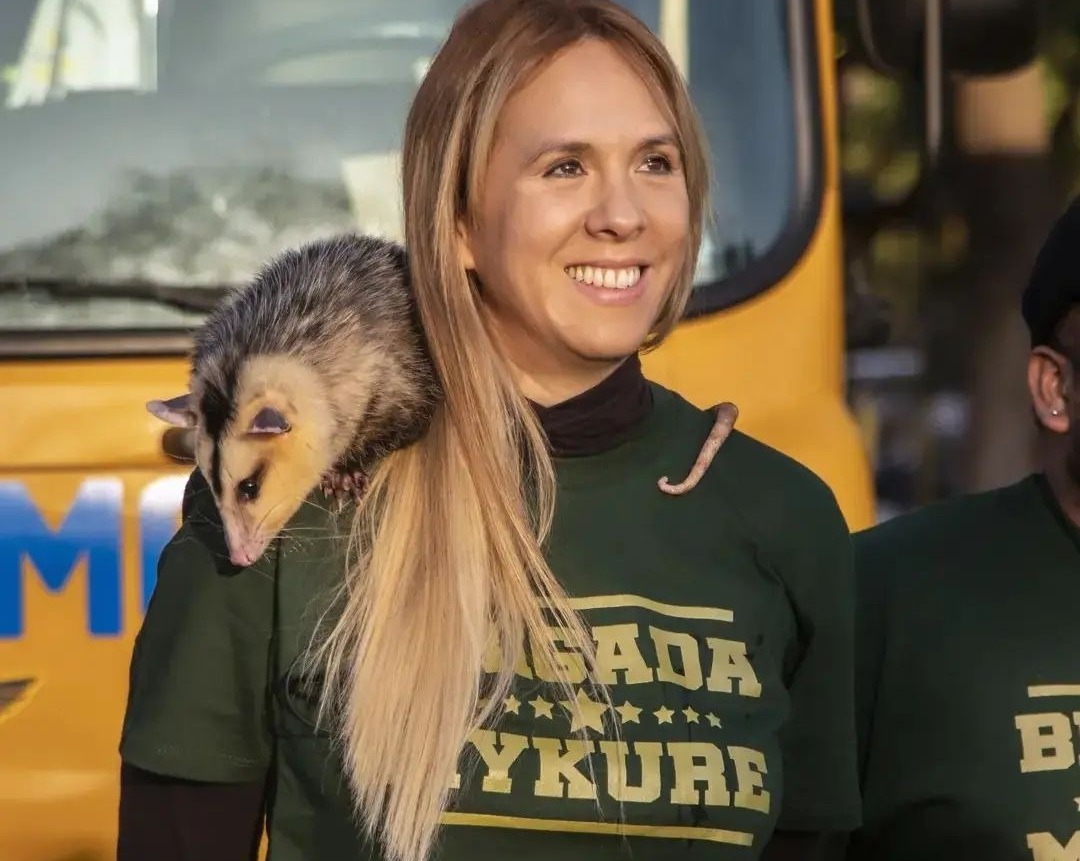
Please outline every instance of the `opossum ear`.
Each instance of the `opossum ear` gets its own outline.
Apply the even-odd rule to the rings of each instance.
[[[272,407],[264,407],[254,417],[247,431],[250,434],[281,434],[290,431],[290,425],[282,414]]]
[[[167,423],[177,427],[190,428],[194,427],[197,422],[195,413],[190,407],[191,397],[190,392],[167,400],[152,400],[145,405],[149,412]]]

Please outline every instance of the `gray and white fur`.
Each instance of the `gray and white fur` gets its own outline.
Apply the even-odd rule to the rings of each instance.
[[[195,335],[189,393],[146,405],[151,412],[172,424],[196,429],[196,459],[221,509],[233,561],[251,564],[306,496],[320,484],[329,492],[358,494],[369,471],[384,455],[413,443],[425,433],[441,395],[412,292],[405,249],[396,242],[370,236],[343,234],[285,251],[269,261],[250,282],[215,309]]]

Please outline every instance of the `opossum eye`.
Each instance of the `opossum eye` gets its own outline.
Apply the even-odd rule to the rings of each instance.
[[[247,501],[254,501],[258,495],[259,487],[257,481],[253,478],[248,478],[239,482],[237,486],[237,494],[240,499]]]
[[[262,462],[245,478],[239,481],[236,486],[236,493],[239,500],[245,502],[254,501],[258,496],[262,479],[266,472],[268,464],[266,462]]]

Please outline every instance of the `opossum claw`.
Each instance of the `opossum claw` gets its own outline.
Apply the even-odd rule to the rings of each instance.
[[[659,479],[658,486],[660,490],[671,495],[685,494],[699,483],[721,446],[730,434],[738,417],[738,409],[734,403],[724,402],[713,407],[716,417],[714,424],[701,448],[695,461],[687,477],[680,484],[672,485],[666,476]]]
[[[333,497],[340,503],[344,503],[350,496],[356,503],[360,501],[366,488],[367,478],[366,474],[361,470],[341,469],[334,468],[327,472],[322,478],[321,487],[324,494]]]

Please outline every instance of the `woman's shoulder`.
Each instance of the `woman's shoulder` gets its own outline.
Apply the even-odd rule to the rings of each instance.
[[[800,507],[815,503],[835,504],[834,494],[826,482],[802,462],[757,438],[736,425],[721,446],[702,479],[702,486],[716,488],[740,498],[770,500]],[[672,445],[682,453],[691,453],[696,456],[713,426],[716,416],[712,408],[703,409],[695,405],[676,392],[654,384],[658,403],[667,415],[667,432]]]
[[[699,484],[685,496],[686,516],[717,533],[734,534],[754,549],[756,558],[779,574],[796,594],[825,582],[833,584],[830,594],[844,591],[851,569],[851,540],[847,521],[830,486],[811,469],[788,454],[736,427],[725,440]],[[660,404],[669,412],[668,433],[673,457],[682,462],[695,457],[715,419],[714,411],[697,407],[675,393],[660,393]]]
[[[1047,509],[1040,476],[1029,475],[1009,485],[964,493],[934,501],[876,524],[855,534],[853,540],[860,569],[873,571],[875,577],[891,571],[906,581],[917,576],[940,576],[941,572],[950,568],[962,571],[978,569],[980,577],[994,559],[1006,558],[1012,547],[1021,544],[1017,534],[1043,535],[1057,527],[1052,518],[1046,518]]]

